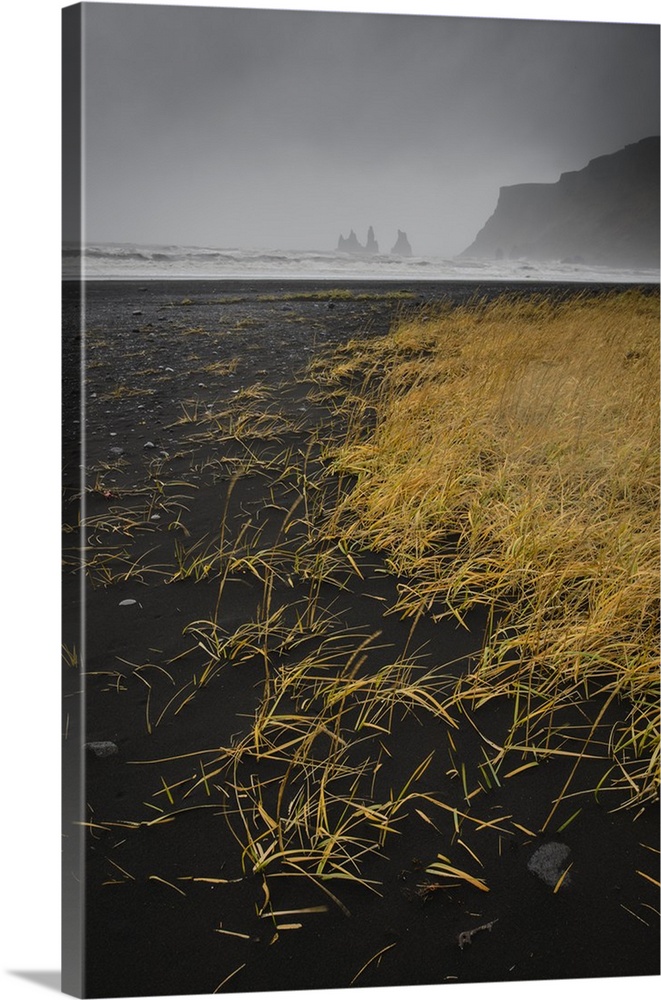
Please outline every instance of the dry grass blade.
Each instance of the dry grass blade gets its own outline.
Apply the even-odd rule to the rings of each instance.
[[[221,981],[218,985],[214,990],[214,994],[219,992],[229,981],[243,969],[245,968],[247,963],[243,963],[235,969]]]
[[[489,892],[489,889],[483,880],[479,879],[460,869],[456,868],[443,860],[439,860],[431,864],[425,869],[428,873],[438,877],[455,879],[458,878],[483,892]]]
[[[381,949],[366,962],[351,980],[350,985],[353,985],[359,977],[373,962],[377,960],[385,953],[393,948],[398,942],[393,942]]]

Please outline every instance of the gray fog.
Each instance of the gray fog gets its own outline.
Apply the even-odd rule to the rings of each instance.
[[[451,257],[468,246],[495,207],[500,186],[531,181],[554,182],[562,172],[582,168],[589,160],[659,131],[659,26],[266,10],[84,4],[84,174],[85,236],[87,241],[177,244],[255,249],[331,250],[352,227],[363,243],[371,224],[382,251],[389,251],[400,229],[405,230],[416,254]]]

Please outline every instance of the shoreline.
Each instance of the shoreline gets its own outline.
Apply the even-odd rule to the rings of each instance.
[[[330,277],[302,275],[298,276],[257,275],[189,276],[164,276],[156,275],[134,276],[86,276],[63,276],[62,286],[125,285],[239,285],[251,284],[309,286],[328,286],[349,287],[379,285],[389,287],[410,285],[423,288],[450,286],[469,286],[478,288],[496,286],[506,289],[556,289],[560,286],[615,290],[638,287],[659,287],[661,283],[659,276],[650,276],[649,279],[593,280],[557,278],[553,279],[470,278],[437,278],[369,276],[350,278],[340,275]]]

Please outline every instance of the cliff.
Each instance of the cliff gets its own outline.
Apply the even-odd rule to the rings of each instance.
[[[659,136],[647,138],[611,154],[592,159],[584,169],[563,174],[555,184],[521,184],[501,188],[496,209],[471,245],[459,256],[478,258],[526,258],[534,260],[566,260],[599,265],[654,268],[659,266]]]

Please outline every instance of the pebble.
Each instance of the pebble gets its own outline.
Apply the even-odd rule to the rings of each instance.
[[[125,599],[119,602],[119,606],[126,606],[135,605],[138,603],[137,600],[133,599]]]
[[[90,750],[96,757],[107,757],[115,755],[120,751],[118,747],[113,741],[95,741],[93,742],[89,742],[84,745],[86,749]]]
[[[153,449],[157,446],[151,441],[147,441],[142,448],[147,449]]]
[[[553,888],[557,885],[558,881],[567,867],[567,860],[571,852],[570,848],[565,844],[557,842],[549,842],[539,847],[530,858],[527,865],[528,869],[547,885]],[[570,876],[566,875],[562,883],[563,887],[570,883]]]

